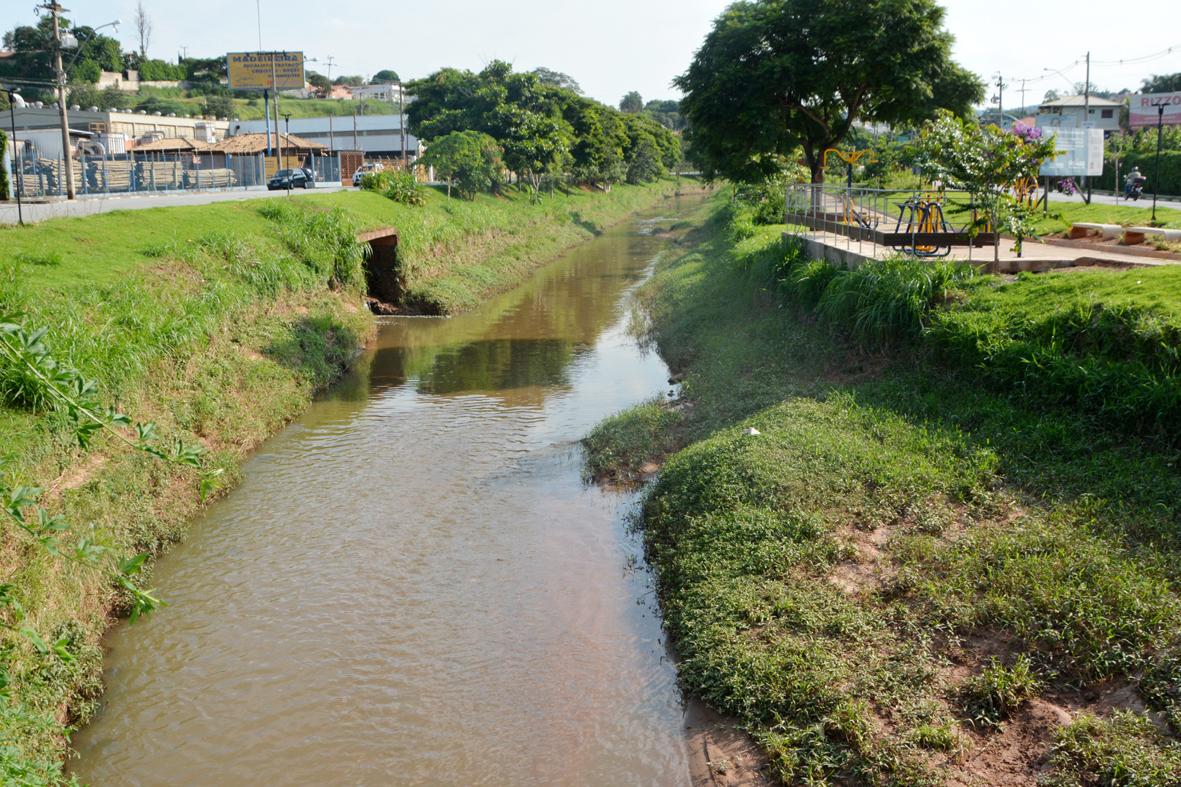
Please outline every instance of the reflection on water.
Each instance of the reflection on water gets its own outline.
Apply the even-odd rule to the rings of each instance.
[[[391,319],[351,375],[248,462],[242,486],[215,506],[159,565],[154,582],[172,605],[141,624],[117,627],[109,637],[105,709],[73,740],[80,754],[73,773],[91,784],[683,784],[687,777],[679,698],[646,570],[636,569],[641,548],[624,523],[633,498],[584,486],[577,440],[604,415],[663,391],[667,371],[656,356],[642,352],[626,331],[628,294],[667,242],[633,226],[610,231],[476,312],[450,319]]]

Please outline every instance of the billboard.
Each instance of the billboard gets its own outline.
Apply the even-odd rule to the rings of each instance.
[[[230,88],[244,90],[296,90],[305,88],[304,64],[305,60],[303,52],[242,52],[227,54],[227,70]]]
[[[1130,128],[1137,129],[1157,126],[1158,118],[1163,125],[1181,125],[1181,91],[1170,93],[1138,94],[1130,96]],[[1159,114],[1158,106],[1164,106],[1163,116]]]
[[[1088,128],[1066,128],[1040,127],[1046,135],[1054,138],[1058,153],[1056,157],[1043,163],[1039,175],[1055,177],[1078,176],[1099,176],[1103,173],[1104,143],[1104,133],[1102,129]]]

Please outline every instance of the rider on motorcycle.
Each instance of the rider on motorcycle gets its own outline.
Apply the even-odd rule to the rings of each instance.
[[[1138,199],[1143,190],[1143,185],[1147,180],[1141,173],[1138,167],[1134,167],[1126,176],[1124,194],[1125,198]]]

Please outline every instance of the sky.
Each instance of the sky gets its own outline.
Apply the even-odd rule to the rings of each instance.
[[[329,55],[337,62],[331,74],[370,74],[391,67],[406,80],[426,75],[445,65],[477,70],[493,58],[509,61],[520,71],[543,66],[571,75],[591,97],[614,105],[629,90],[638,90],[645,99],[677,97],[670,83],[685,68],[727,0],[596,0],[590,3],[555,0],[283,0],[260,0],[262,48],[300,50],[321,62],[308,65],[324,74]],[[1135,88],[1147,74],[1181,72],[1181,30],[1176,0],[1135,0],[1122,4],[1092,0],[944,0],[947,26],[956,37],[955,59],[986,79],[1000,70],[1007,82],[1005,106],[1020,105],[1020,80],[1026,79],[1026,104],[1037,103],[1050,88],[1065,92],[1085,78],[1082,59],[1089,48],[1093,54],[1092,82],[1099,89]],[[259,48],[259,31],[255,4],[249,0],[142,0],[155,26],[148,55],[173,60],[184,46],[189,56],[210,56]],[[123,23],[117,34],[128,50],[136,47],[133,15],[137,0],[71,0],[66,4],[75,23],[95,26],[119,18]],[[0,0],[0,28],[34,22],[33,0]],[[1175,51],[1148,63],[1122,64],[1116,62],[1161,52],[1170,46]],[[1113,14],[1120,7],[1135,9],[1131,14]]]

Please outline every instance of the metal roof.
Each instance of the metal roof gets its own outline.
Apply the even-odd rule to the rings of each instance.
[[[1076,96],[1065,96],[1055,100],[1042,103],[1040,108],[1055,107],[1084,107],[1086,104],[1086,98],[1080,94]],[[1123,105],[1123,101],[1112,100],[1094,96],[1090,96],[1089,102],[1091,107],[1118,107]]]

